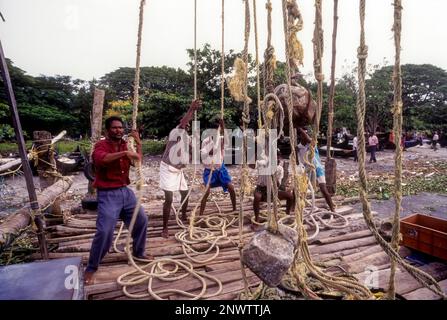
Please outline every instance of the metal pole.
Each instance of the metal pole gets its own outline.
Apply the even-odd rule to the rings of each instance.
[[[9,103],[11,113],[20,156],[24,173],[29,196],[31,210],[35,211],[39,210],[39,206],[33,180],[33,177],[28,158],[23,137],[21,124],[18,113],[17,106],[8,69],[6,61],[1,42],[0,40],[0,67]],[[43,259],[48,259],[48,250],[44,230],[44,225],[40,216],[35,216],[34,221],[37,227],[38,231],[37,235],[39,242],[41,254]]]

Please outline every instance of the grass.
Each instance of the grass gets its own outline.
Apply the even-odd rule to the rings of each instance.
[[[17,154],[18,152],[18,147],[17,143],[9,142],[2,142],[4,143],[0,143],[0,155],[4,157],[8,157],[10,153],[11,154]],[[27,149],[31,148],[32,143],[33,142],[29,141],[27,142],[26,143],[26,147]]]

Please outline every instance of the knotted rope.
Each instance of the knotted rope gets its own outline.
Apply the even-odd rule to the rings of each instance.
[[[357,130],[358,142],[359,174],[359,196],[361,200],[363,208],[363,215],[366,223],[381,247],[387,253],[391,260],[398,264],[417,280],[421,284],[438,295],[446,299],[447,297],[435,279],[430,275],[409,264],[402,259],[392,245],[389,244],[379,233],[373,221],[372,217],[370,204],[367,197],[367,180],[365,166],[365,138],[364,123],[366,111],[365,76],[366,74],[366,60],[368,53],[368,48],[365,43],[365,29],[364,25],[365,19],[365,10],[366,0],[360,0],[360,8],[359,12],[360,20],[360,45],[358,49],[358,76],[359,88],[358,92],[356,114],[357,114],[358,132]],[[397,118],[401,116],[398,108],[394,112],[397,121],[393,124],[395,130],[401,123]],[[396,154],[396,162],[401,162],[401,158]],[[395,25],[396,31],[399,30],[399,26]],[[400,39],[400,35],[397,31],[397,38]],[[400,145],[400,141],[396,144],[396,148]],[[399,210],[398,205],[396,205],[396,210]],[[400,202],[397,198],[396,203]],[[400,15],[397,13],[396,18]],[[400,44],[396,50],[400,48]],[[399,85],[397,83],[396,90]]]
[[[332,45],[332,49],[331,72],[331,82],[329,94],[328,115],[327,140],[327,159],[331,159],[331,154],[332,134],[334,118],[334,107],[335,85],[335,77],[336,55],[336,40],[337,36],[338,16],[338,0],[334,0],[333,15],[333,24]]]

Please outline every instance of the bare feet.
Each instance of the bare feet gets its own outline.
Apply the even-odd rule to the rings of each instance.
[[[167,227],[165,230],[164,228],[161,234],[162,237],[167,239],[168,237],[169,239],[169,233]]]
[[[86,271],[84,274],[84,281],[85,285],[90,285],[94,284],[94,273],[96,272],[92,271]]]

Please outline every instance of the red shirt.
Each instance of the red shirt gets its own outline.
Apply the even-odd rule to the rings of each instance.
[[[107,164],[103,162],[105,156],[110,153],[114,153],[123,151],[127,151],[127,143],[123,140],[120,141],[117,149],[115,144],[109,139],[105,139],[97,142],[94,147],[94,150],[92,156],[95,167],[95,178],[93,186],[99,189],[106,189],[117,188],[130,185],[129,172],[131,162],[128,157],[124,156]]]

